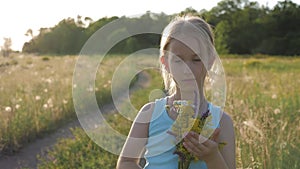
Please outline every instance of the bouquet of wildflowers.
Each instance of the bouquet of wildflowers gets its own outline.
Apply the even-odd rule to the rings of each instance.
[[[189,101],[185,100],[175,100],[172,107],[168,106],[165,107],[170,110],[175,110],[178,114],[177,118],[172,127],[172,130],[167,132],[175,137],[178,143],[177,145],[176,143],[176,149],[174,153],[178,155],[179,159],[178,164],[178,169],[188,169],[191,161],[195,161],[198,160],[196,157],[189,153],[183,145],[183,140],[184,134],[188,132],[189,131],[193,131],[199,134],[200,134],[203,128],[206,120],[209,126],[211,122],[212,124],[212,119],[210,111],[208,110],[200,115],[199,117],[198,114],[198,109],[197,102],[198,104],[197,99],[194,100],[195,104],[191,104]],[[222,148],[227,143],[219,143],[219,148]],[[208,132],[213,132],[211,131],[205,131]],[[213,130],[213,128],[210,129]]]

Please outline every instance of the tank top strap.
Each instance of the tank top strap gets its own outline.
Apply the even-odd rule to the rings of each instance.
[[[164,98],[156,99],[155,102],[154,111],[153,109],[151,121],[155,120],[156,119],[161,116],[164,112],[165,110],[166,102],[167,98],[165,96]]]

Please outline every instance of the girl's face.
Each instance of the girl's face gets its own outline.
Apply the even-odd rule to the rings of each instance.
[[[200,91],[203,87],[204,79],[206,75],[206,70],[199,56],[200,55],[196,53],[188,47],[181,42],[175,39],[171,40],[169,45],[169,49],[167,53],[168,67],[169,71],[172,75],[177,85],[182,91],[194,91],[200,89]],[[194,44],[198,43],[196,42],[196,40]]]

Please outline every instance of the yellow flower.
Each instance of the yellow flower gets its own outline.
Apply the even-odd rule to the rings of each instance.
[[[193,131],[199,134],[201,133],[205,123],[209,126],[212,126],[212,116],[210,116],[210,114],[209,110],[203,114],[202,113],[201,117],[197,116],[197,114],[194,109],[196,106],[192,104],[188,101],[182,100],[178,100],[173,102],[173,107],[171,107],[167,104],[166,109],[170,110],[170,109],[174,108],[175,110],[178,114],[177,118],[172,127],[172,131],[168,132],[169,133],[176,137],[177,143],[178,141],[180,142],[176,145],[176,149],[174,153],[175,155],[176,153],[179,157],[179,162],[178,164],[179,168],[188,168],[189,164],[192,160],[194,161],[198,160],[196,157],[189,153],[183,145],[183,143],[182,139],[184,136],[184,134],[190,131]],[[227,143],[219,143],[219,148],[222,149],[226,144]],[[212,133],[211,129],[210,131],[205,131],[205,133]]]

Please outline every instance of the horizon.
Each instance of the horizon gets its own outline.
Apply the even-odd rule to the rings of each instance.
[[[15,2],[19,0],[11,0],[3,3],[5,7],[4,10],[0,10],[0,18],[6,26],[2,27],[0,31],[0,46],[2,46],[4,42],[4,38],[11,38],[12,42],[11,50],[18,51],[22,51],[23,44],[29,41],[31,37],[24,36],[28,29],[32,29],[34,36],[39,35],[39,28],[49,28],[53,27],[63,19],[72,18],[76,19],[78,15],[83,17],[90,17],[94,22],[102,18],[115,16],[119,17],[123,16],[130,17],[138,16],[144,14],[148,11],[155,13],[164,13],[168,15],[178,13],[188,8],[192,8],[198,11],[204,9],[208,11],[217,5],[222,0],[213,0],[206,2],[195,0],[178,0],[175,4],[168,0],[159,2],[159,0],[145,1],[130,0],[125,2],[117,2],[114,0],[107,1],[103,6],[96,5],[94,0],[87,0],[84,2],[77,0],[71,2],[55,0],[44,2],[41,4],[35,4],[40,1],[34,0]],[[263,5],[272,9],[279,1],[264,0],[256,0],[261,7]],[[300,0],[292,0],[292,2],[299,4]],[[22,8],[18,9],[16,4]],[[139,9],[135,7],[139,5]],[[123,10],[125,6],[127,10]],[[249,0],[254,2],[255,0]],[[136,5],[131,5],[133,3]]]

